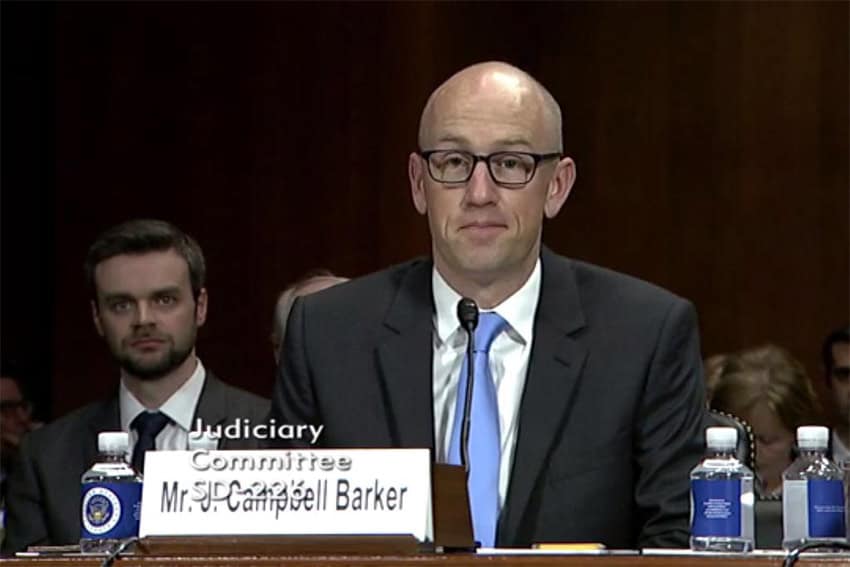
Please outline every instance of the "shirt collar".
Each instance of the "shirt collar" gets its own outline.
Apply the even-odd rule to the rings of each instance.
[[[507,321],[515,338],[525,344],[529,344],[533,334],[534,319],[538,303],[541,284],[541,262],[538,257],[532,273],[520,289],[490,311],[496,312]],[[456,312],[457,304],[461,297],[445,280],[435,266],[432,271],[432,286],[435,308],[435,322],[434,326],[437,339],[441,345],[451,339],[453,334],[460,330]]]
[[[191,430],[194,413],[202,391],[205,380],[205,369],[198,358],[194,372],[184,384],[167,399],[158,409],[165,414],[180,427],[187,431]],[[122,379],[119,386],[119,402],[122,430],[130,432],[130,426],[135,417],[147,409],[129,390]]]

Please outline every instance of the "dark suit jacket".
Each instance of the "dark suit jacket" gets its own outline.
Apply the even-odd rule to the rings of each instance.
[[[602,542],[613,548],[687,546],[689,529],[689,470],[697,464],[703,451],[704,403],[700,349],[694,309],[688,302],[646,282],[542,250],[542,284],[527,378],[520,406],[519,430],[507,497],[500,516],[497,540],[499,546],[526,546],[534,542],[565,541]],[[282,423],[325,425],[320,443],[327,447],[434,447],[432,387],[432,262],[416,260],[300,299],[294,306],[287,327],[284,364],[272,398],[272,417]]]
[[[11,552],[20,551],[31,545],[56,545],[78,543],[80,536],[81,497],[81,476],[93,463],[97,454],[97,436],[100,431],[117,431],[121,429],[117,395],[111,399],[87,405],[27,435],[22,442],[16,465],[9,480],[4,551]],[[231,423],[238,418],[248,418],[254,423],[265,422],[269,406],[268,400],[222,382],[207,371],[204,386],[195,411],[195,419],[200,418],[205,425]],[[257,448],[256,440],[230,440],[223,438],[220,446],[224,449],[244,449]]]

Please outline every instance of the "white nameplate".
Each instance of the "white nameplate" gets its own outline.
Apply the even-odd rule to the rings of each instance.
[[[355,534],[412,535],[421,541],[432,540],[430,455],[428,449],[389,449],[213,451],[202,449],[194,451],[153,451],[146,454],[140,530],[140,536],[157,535],[351,535]]]

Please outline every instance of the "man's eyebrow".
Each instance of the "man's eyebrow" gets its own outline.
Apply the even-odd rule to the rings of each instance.
[[[113,293],[107,293],[102,296],[103,301],[107,301],[107,302],[111,301],[124,300],[131,300],[134,298],[130,294],[122,292],[117,292]]]
[[[169,294],[179,295],[181,292],[181,287],[176,285],[154,289],[148,295],[148,297],[154,297]],[[135,300],[135,298],[132,294],[125,292],[115,292],[113,293],[105,293],[102,297],[104,301],[129,300]]]
[[[157,296],[165,294],[173,294],[178,295],[181,291],[180,287],[176,285],[170,286],[154,290],[150,295],[153,296]]]

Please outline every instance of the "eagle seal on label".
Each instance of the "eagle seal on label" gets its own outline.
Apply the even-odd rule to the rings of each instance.
[[[107,533],[115,527],[120,520],[122,511],[120,499],[112,490],[101,486],[96,486],[86,492],[82,504],[82,515],[83,525],[86,531],[93,535],[102,535]]]

